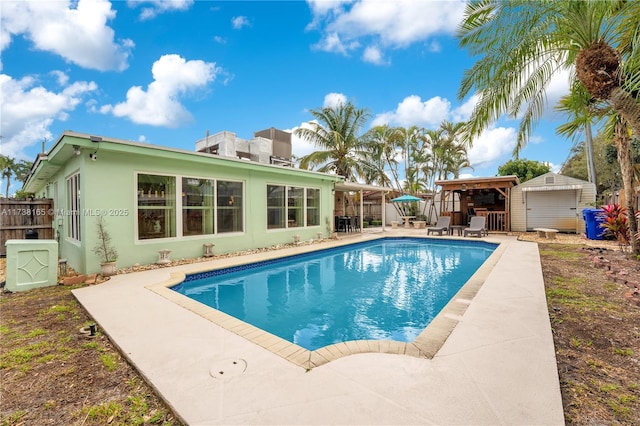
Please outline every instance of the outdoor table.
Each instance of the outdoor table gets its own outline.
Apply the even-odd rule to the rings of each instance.
[[[457,235],[460,236],[464,235],[463,234],[463,231],[465,227],[464,225],[451,225],[449,228],[449,235],[453,235],[455,230]]]
[[[409,228],[410,226],[410,220],[415,218],[417,216],[403,216],[401,217],[404,221],[404,226],[405,228]]]
[[[350,228],[351,222],[351,217],[347,216],[342,216],[338,218],[339,222],[339,225],[338,230],[342,229],[345,233],[346,232],[351,229]]]

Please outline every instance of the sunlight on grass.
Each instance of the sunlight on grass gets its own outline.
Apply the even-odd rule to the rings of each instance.
[[[571,345],[577,349],[577,348],[586,347],[591,347],[593,343],[591,340],[587,340],[574,337],[571,337]]]
[[[618,312],[617,305],[607,301],[603,298],[585,294],[583,290],[584,284],[583,279],[575,278],[556,277],[553,281],[554,287],[545,289],[548,302],[553,305],[562,304],[573,307],[580,310]]]
[[[86,410],[88,418],[98,423],[95,424],[109,424],[113,422],[113,420],[119,417],[119,413],[122,411],[122,407],[120,404],[113,402],[110,402],[90,407]],[[117,424],[122,424],[121,422],[117,422]]]
[[[106,367],[108,371],[112,371],[116,369],[117,367],[117,361],[118,363],[117,357],[112,354],[103,354],[99,357],[104,366]]]
[[[605,393],[609,393],[620,388],[620,386],[616,384],[602,384],[604,385],[600,385],[598,389],[602,392]]]
[[[616,355],[627,356],[631,356],[633,355],[633,351],[632,350],[628,348],[622,349],[614,348],[614,352]]]
[[[94,341],[93,341],[82,344],[82,347],[88,349],[98,349],[98,343]]]
[[[0,357],[0,368],[17,368],[21,366],[24,366],[30,362],[34,358],[42,356],[48,350],[48,344],[44,342],[30,345],[24,347],[20,347],[6,353],[3,353]],[[22,371],[28,371],[28,367],[27,370]]]
[[[623,404],[618,400],[609,400],[608,399],[607,404],[613,411],[616,416],[616,417],[624,419],[625,418],[629,417],[631,414],[631,408],[626,406]]]
[[[29,413],[25,410],[18,410],[8,416],[3,420],[2,425],[5,426],[13,425],[24,424],[24,422],[19,422],[20,419]]]
[[[566,246],[559,246],[565,248],[562,250],[543,249],[539,250],[541,256],[550,256],[562,259],[569,260],[577,260],[583,258],[584,254],[577,252],[567,251]]]
[[[30,338],[31,338],[47,334],[47,331],[43,329],[39,328],[37,328],[30,331],[30,332],[25,335],[25,337]]]
[[[601,360],[597,359],[588,359],[587,362],[587,364],[591,367],[604,370],[605,365],[604,364]]]

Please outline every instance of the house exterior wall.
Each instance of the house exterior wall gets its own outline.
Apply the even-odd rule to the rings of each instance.
[[[329,238],[333,221],[332,191],[334,183],[342,179],[334,176],[285,167],[262,165],[247,161],[227,159],[205,154],[163,149],[133,143],[127,144],[100,142],[97,147],[85,138],[65,135],[59,143],[66,146],[82,145],[82,155],[69,157],[56,173],[48,179],[49,187],[57,185],[60,205],[55,209],[63,211],[67,205],[66,178],[78,171],[81,177],[81,193],[80,242],[68,238],[69,218],[62,213],[60,230],[60,256],[67,259],[69,265],[80,272],[99,272],[101,260],[92,252],[97,243],[96,221],[99,215],[104,216],[112,241],[118,252],[118,267],[155,263],[158,259],[158,250],[171,249],[170,259],[202,257],[204,243],[215,243],[214,254],[291,243],[294,235],[299,235],[302,242],[317,237],[318,232]],[[182,178],[214,179],[243,182],[243,231],[216,234],[149,239],[138,239],[138,195],[137,174],[162,175],[176,177],[176,192],[180,191],[178,184]],[[267,230],[267,184],[311,188],[320,190],[319,225]],[[181,222],[180,200],[176,202],[176,224]],[[92,161],[88,155],[97,148],[97,161]],[[37,195],[46,194],[47,186],[41,186]]]
[[[36,196],[50,198],[54,200],[54,212],[53,227],[57,236],[58,244],[58,253],[59,257],[67,260],[68,265],[77,271],[81,272],[86,270],[86,258],[84,254],[84,249],[81,243],[69,238],[68,239],[69,225],[69,218],[67,186],[67,178],[73,175],[78,174],[84,177],[85,158],[81,156],[72,156],[68,161],[61,165],[58,171],[39,192],[36,192]],[[80,229],[81,234],[85,234],[87,230]],[[84,156],[88,156],[88,151]]]
[[[527,194],[531,192],[542,194],[547,191],[538,191],[543,187],[548,187],[548,191],[557,191],[561,187],[563,192],[575,194],[576,200],[576,212],[575,225],[571,227],[570,232],[582,233],[585,229],[585,224],[582,214],[582,209],[593,207],[596,199],[596,189],[593,183],[554,173],[547,173],[547,174],[537,177],[512,188],[511,193],[511,230],[517,232],[524,232],[532,228],[527,223]],[[581,188],[579,189],[565,189],[573,186]],[[552,218],[547,227],[553,227]],[[549,178],[553,178],[553,183],[548,183]],[[530,189],[536,189],[534,192]]]

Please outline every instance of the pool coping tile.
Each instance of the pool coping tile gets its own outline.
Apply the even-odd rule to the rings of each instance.
[[[506,246],[499,241],[494,242],[489,239],[480,241],[498,244],[493,252],[412,343],[387,340],[377,341],[360,340],[337,343],[312,351],[306,349],[243,321],[172,290],[171,287],[182,283],[188,275],[212,271],[255,263],[256,259],[236,262],[228,261],[214,267],[198,265],[179,272],[172,272],[168,280],[145,286],[148,289],[229,331],[267,350],[300,367],[308,370],[346,356],[362,353],[379,353],[402,354],[419,358],[433,358],[454,329],[475,296],[504,252]],[[291,252],[275,253],[271,256],[262,255],[258,262],[291,256]],[[337,241],[330,248],[353,244],[352,241],[341,242]],[[385,236],[373,236],[366,241],[389,238]],[[426,240],[434,238],[426,236],[410,236],[409,238],[421,238]],[[469,242],[468,238],[459,240]],[[303,252],[313,251],[309,249]]]
[[[528,424],[564,425],[561,392],[537,246],[506,235],[491,235],[485,238],[427,237],[437,239],[502,243],[486,261],[483,266],[498,266],[488,275],[480,269],[451,300],[440,315],[411,343],[387,341],[363,341],[355,344],[337,343],[312,352],[267,334],[252,334],[251,341],[229,331],[239,320],[198,303],[182,304],[188,298],[168,288],[182,281],[186,273],[220,268],[371,239],[367,234],[350,239],[325,241],[310,246],[232,258],[217,258],[204,264],[185,265],[117,276],[103,284],[72,290],[75,296],[119,349],[174,411],[184,424],[442,424]],[[520,279],[529,291],[521,302],[527,306],[527,312],[505,299],[511,290],[514,269],[522,273]],[[242,374],[230,376],[222,380],[211,375],[211,368],[229,360],[242,360],[247,367]],[[403,229],[383,232],[381,236],[424,237],[424,230],[409,231]],[[514,332],[494,325],[502,322],[525,324]],[[503,303],[504,307],[496,317],[495,303]],[[265,410],[265,401],[269,401],[273,409]]]

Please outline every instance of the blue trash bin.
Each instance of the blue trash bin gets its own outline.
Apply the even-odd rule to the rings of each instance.
[[[587,208],[582,211],[584,222],[585,220],[586,231],[586,235],[588,239],[595,240],[603,240],[603,235],[605,230],[600,225],[605,222],[604,213],[603,209],[595,208]]]

